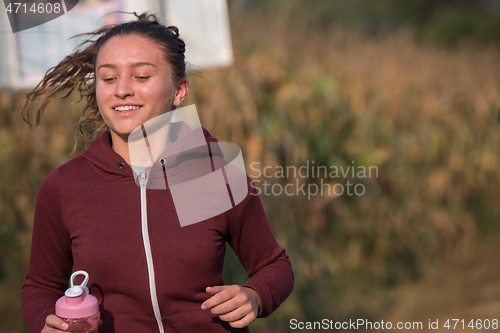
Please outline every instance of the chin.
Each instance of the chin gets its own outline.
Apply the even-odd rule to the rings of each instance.
[[[133,130],[134,129],[126,130],[121,130],[123,129],[118,130],[114,129],[110,129],[110,131],[114,133],[116,135],[123,138],[128,138],[128,137]],[[135,126],[134,130],[136,128]]]

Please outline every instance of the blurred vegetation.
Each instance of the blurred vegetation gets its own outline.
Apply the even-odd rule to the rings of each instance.
[[[500,2],[493,0],[393,0],[314,0],[310,1],[296,0],[253,0],[250,7],[250,0],[232,0],[233,7],[239,6],[241,12],[246,12],[251,8],[258,8],[264,15],[268,14],[278,20],[286,13],[290,18],[306,20],[309,34],[319,33],[317,29],[328,29],[334,26],[341,26],[347,29],[359,32],[367,36],[382,35],[395,31],[403,27],[410,28],[416,40],[453,46],[464,40],[478,42],[484,44],[494,43],[498,45],[500,41]],[[288,23],[295,24],[295,20],[289,20]]]
[[[269,222],[280,244],[286,248],[295,272],[296,282],[293,294],[270,318],[256,321],[251,327],[258,332],[285,332],[292,317],[301,320],[376,318],[392,304],[383,295],[383,291],[406,279],[419,279],[427,264],[469,254],[483,235],[498,232],[500,217],[500,67],[500,50],[489,43],[496,40],[492,14],[471,1],[453,1],[454,8],[449,9],[451,1],[369,1],[280,1],[229,1],[235,62],[231,68],[205,71],[202,78],[192,77],[188,104],[196,104],[203,125],[219,140],[237,143],[243,149],[248,174],[255,175],[249,167],[253,161],[263,166],[300,166],[312,161],[318,166],[378,166],[378,178],[346,178],[366,186],[364,196],[325,195],[309,198],[302,196],[262,196]],[[41,127],[30,131],[18,112],[24,93],[1,92],[0,100],[0,290],[0,332],[27,332],[20,311],[20,290],[28,260],[34,204],[37,189],[50,171],[71,158],[73,128],[82,106],[65,101],[53,103]],[[225,277],[227,283],[241,283],[246,277],[230,252]],[[450,50],[433,44],[446,36],[441,42],[456,46]],[[311,177],[298,181],[320,184],[321,179]],[[268,179],[283,185],[296,179]],[[344,183],[345,179],[327,178],[329,184]],[[444,27],[462,20],[454,29]]]

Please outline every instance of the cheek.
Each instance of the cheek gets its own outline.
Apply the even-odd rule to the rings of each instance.
[[[155,86],[151,86],[146,89],[142,89],[139,93],[142,100],[148,102],[152,103],[156,106],[164,106],[169,104],[173,99],[174,94],[171,90],[167,89],[163,89],[157,85]]]
[[[103,92],[101,87],[97,84],[96,87],[96,92],[95,90],[96,98],[97,102],[99,106],[100,106],[100,105],[103,100]]]
[[[109,87],[96,85],[96,98],[98,105],[100,108],[101,110],[106,104],[106,103],[109,99],[110,94]]]
[[[97,82],[99,83],[96,83],[96,94],[99,95],[106,95],[110,89],[110,85],[109,84],[105,84],[101,82]]]
[[[107,105],[106,100],[106,96],[105,90],[96,86],[96,100],[98,108],[98,110],[101,116],[107,125],[109,125],[108,120],[108,118],[106,114],[107,109],[106,106]]]

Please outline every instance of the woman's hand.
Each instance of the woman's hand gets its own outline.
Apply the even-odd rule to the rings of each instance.
[[[62,319],[54,315],[48,315],[46,319],[45,325],[42,330],[41,333],[52,333],[65,332],[68,327],[68,324],[63,321]]]
[[[261,301],[259,296],[255,290],[237,285],[225,285],[221,286],[207,287],[205,291],[213,296],[201,304],[201,309],[210,309],[213,314],[218,315],[221,320],[229,322],[230,325],[235,328],[242,328],[247,326],[256,319],[261,307]]]

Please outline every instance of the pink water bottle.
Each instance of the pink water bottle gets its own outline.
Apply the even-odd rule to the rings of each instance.
[[[67,332],[82,333],[98,333],[98,324],[100,315],[98,302],[96,298],[90,294],[86,285],[89,279],[88,273],[84,271],[76,271],[71,275],[70,288],[66,290],[65,295],[56,302],[56,315],[65,321],[69,326]],[[84,275],[85,279],[81,285],[74,285],[74,278],[78,275]]]

